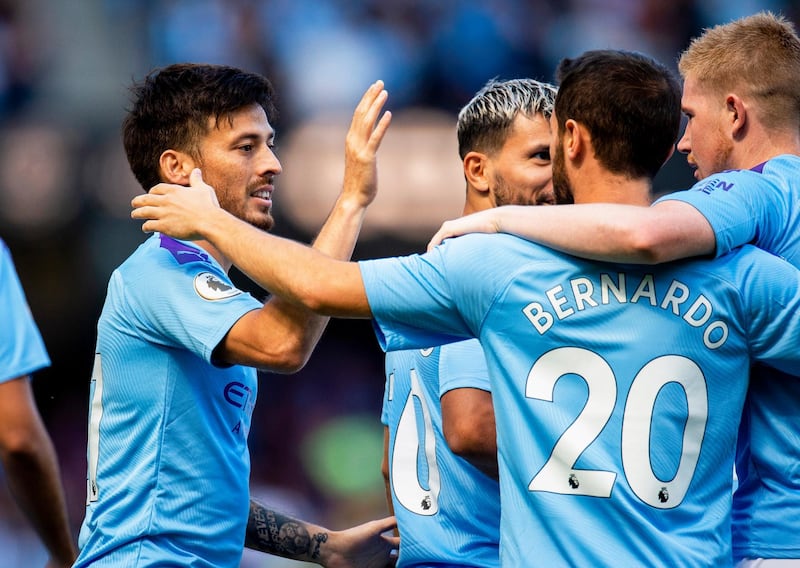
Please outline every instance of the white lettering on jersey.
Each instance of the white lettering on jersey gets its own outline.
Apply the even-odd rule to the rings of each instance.
[[[727,324],[721,320],[712,320],[714,310],[710,301],[702,294],[695,295],[687,285],[677,280],[672,280],[660,299],[653,274],[646,274],[636,283],[628,282],[625,273],[618,273],[615,281],[610,274],[600,274],[599,286],[589,278],[581,276],[570,280],[567,285],[557,285],[545,291],[546,302],[533,301],[526,305],[522,310],[525,317],[541,335],[549,331],[556,321],[562,321],[581,311],[614,302],[619,304],[630,303],[643,303],[670,312],[695,328],[705,328],[703,334],[704,345],[709,349],[716,349],[725,343],[729,332]],[[628,283],[632,289],[630,297]]]

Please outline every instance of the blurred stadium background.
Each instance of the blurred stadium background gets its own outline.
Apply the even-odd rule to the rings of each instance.
[[[128,101],[127,86],[154,67],[178,61],[227,63],[266,74],[279,93],[278,154],[285,166],[274,197],[278,234],[309,242],[327,214],[338,191],[343,168],[343,141],[353,108],[365,88],[377,78],[385,80],[394,121],[379,153],[380,193],[369,214],[355,257],[363,258],[420,252],[442,220],[459,215],[464,189],[455,136],[455,114],[488,79],[525,77],[550,80],[558,59],[592,48],[614,47],[643,51],[674,67],[677,54],[703,28],[764,9],[781,12],[798,24],[800,8],[796,0],[493,0],[45,0],[0,0],[0,235],[10,247],[30,303],[53,360],[52,367],[35,375],[35,393],[60,457],[72,523],[77,534],[84,508],[87,398],[96,324],[110,273],[145,237],[129,216],[129,199],[141,191],[126,166],[118,128]],[[380,414],[383,383],[382,356],[367,321],[333,321],[304,371],[292,376],[264,375],[251,433],[253,493],[282,509],[337,529],[386,514],[380,466],[382,438]],[[2,485],[0,489],[0,568],[44,565],[44,553]],[[681,155],[672,158],[657,180],[657,191],[689,186],[693,181]],[[263,555],[246,554],[242,567],[288,567],[300,564]],[[236,274],[241,285],[259,296],[264,293]]]

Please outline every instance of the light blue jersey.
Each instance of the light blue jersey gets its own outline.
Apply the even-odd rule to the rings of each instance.
[[[501,496],[501,561],[503,566],[731,566],[732,560],[730,525],[732,472],[737,431],[747,387],[747,370],[752,359],[800,374],[800,273],[787,263],[751,246],[713,261],[690,261],[652,267],[606,264],[571,257],[508,235],[474,235],[449,240],[427,255],[361,262],[360,267],[380,341],[385,350],[416,348],[471,336],[480,338],[489,368],[497,424]]]
[[[238,319],[247,312],[261,307],[261,303],[235,288],[220,265],[198,246],[156,234],[145,242],[112,274],[98,328],[98,338],[90,395],[86,516],[79,537],[80,554],[76,566],[143,567],[239,567],[249,509],[249,458],[247,437],[257,392],[256,371],[251,368],[213,364],[211,353]]]
[[[737,558],[800,558],[800,411],[800,383],[786,379],[772,369],[761,366],[754,368],[741,428],[736,466],[739,485],[734,497],[734,553]],[[711,176],[696,184],[692,190],[669,195],[664,199],[678,199],[692,205],[706,217],[715,231],[718,255],[744,243],[751,243],[800,267],[800,157],[785,155],[773,159],[751,170],[725,172]]]
[[[480,343],[474,339],[429,349],[394,351],[386,354],[386,387],[381,421],[389,428],[389,464],[393,506],[401,538],[397,567],[445,567],[452,566],[486,568],[499,567],[499,551],[500,497],[498,484],[465,460],[451,452],[443,435],[440,397],[450,390],[461,388],[489,389],[488,372]]]
[[[0,314],[2,314],[2,325],[0,325],[0,383],[30,374],[35,371],[50,365],[50,361],[40,333],[34,321],[10,254],[5,242],[0,239]]]

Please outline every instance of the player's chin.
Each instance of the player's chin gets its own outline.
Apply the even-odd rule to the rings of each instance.
[[[275,221],[269,211],[264,212],[248,214],[247,222],[256,227],[264,231],[270,231],[274,227]]]

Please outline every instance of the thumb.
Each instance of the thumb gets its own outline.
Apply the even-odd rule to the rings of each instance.
[[[205,183],[202,176],[202,171],[198,168],[194,168],[190,174],[190,187],[198,189],[205,189],[214,205],[219,206],[219,202],[217,197],[215,188]]]
[[[191,172],[189,181],[191,187],[201,187],[205,185],[202,175],[202,171],[198,168],[194,168]]]

